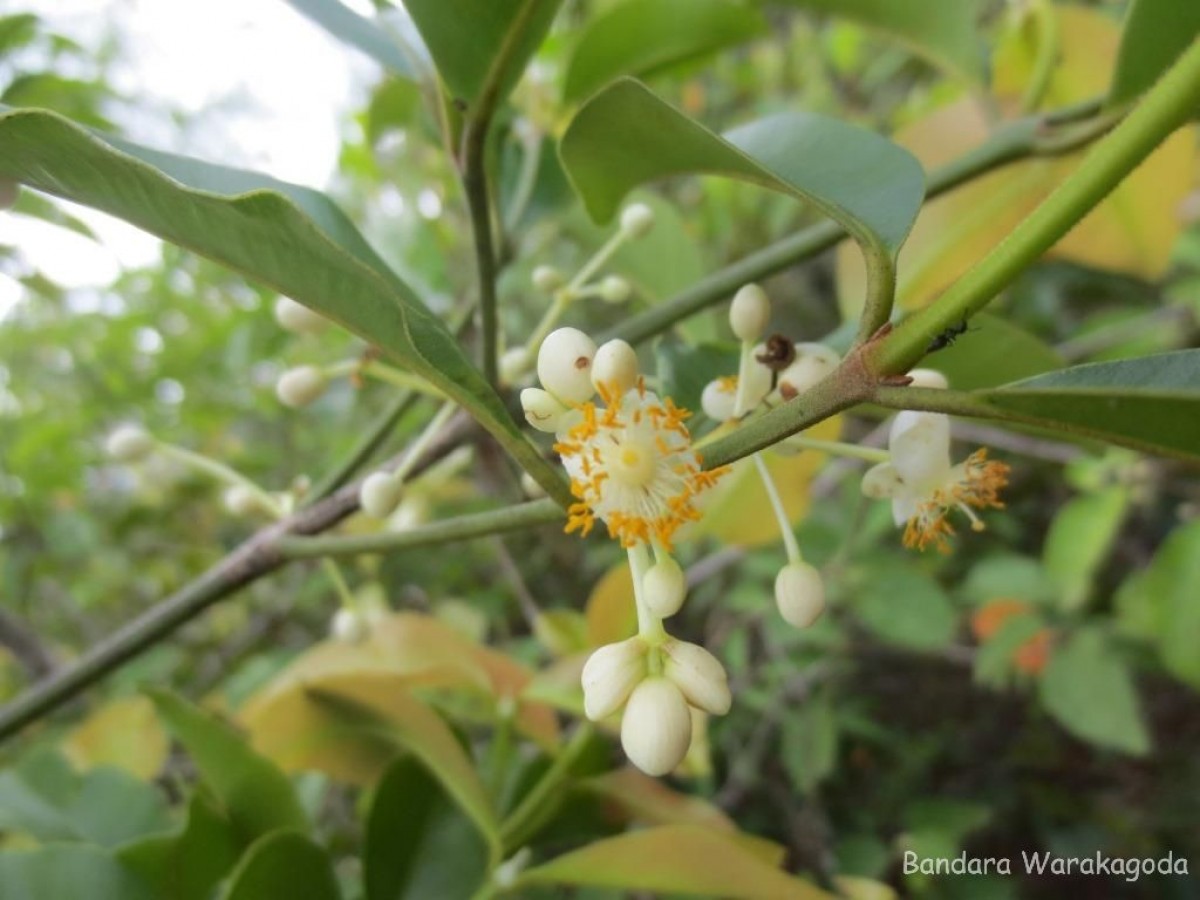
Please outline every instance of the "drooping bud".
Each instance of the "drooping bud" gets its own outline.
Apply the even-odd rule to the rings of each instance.
[[[400,502],[404,486],[401,480],[386,472],[375,472],[368,476],[361,485],[359,495],[360,506],[364,514],[374,519],[386,519],[395,511]]]
[[[312,365],[304,365],[284,371],[277,383],[276,392],[279,400],[288,407],[299,408],[310,404],[323,394],[327,386],[327,377],[321,369]]]
[[[343,607],[336,612],[331,621],[330,631],[333,638],[341,642],[357,644],[363,641],[370,635],[370,624],[365,617],[354,610]]]
[[[719,378],[711,381],[705,386],[701,396],[701,407],[706,416],[718,422],[725,422],[733,418],[735,409],[737,382],[737,378]]]
[[[678,687],[689,704],[714,715],[722,715],[729,711],[732,701],[726,671],[718,659],[702,646],[671,638],[662,644],[661,649],[664,659],[664,675]]]
[[[286,296],[280,296],[276,302],[273,310],[276,321],[283,329],[296,334],[316,334],[326,329],[330,323],[328,319],[304,305]]]
[[[539,350],[537,365],[538,378],[544,388],[564,403],[585,403],[595,394],[591,378],[591,370],[596,350],[596,346],[589,336],[577,329],[565,327],[554,331],[546,337]]]
[[[122,425],[109,434],[105,441],[105,450],[107,454],[117,461],[128,463],[138,462],[146,458],[154,449],[155,441],[146,431],[139,427],[131,425]]]
[[[675,683],[663,676],[643,680],[633,691],[629,698],[622,718],[621,735],[622,746],[631,762],[645,773],[654,776],[666,775],[676,768],[686,755],[691,739],[692,726],[689,708],[684,696]]]
[[[908,374],[912,380],[910,385],[914,387],[945,389],[949,387],[948,380],[944,374],[936,370],[925,368],[912,369]]]
[[[513,385],[526,374],[527,359],[527,350],[523,345],[509,349],[503,353],[498,362],[498,370],[501,383],[505,385]]]
[[[623,340],[613,339],[600,346],[596,351],[592,367],[592,382],[598,391],[602,385],[607,389],[614,389],[619,397],[636,386],[638,379],[639,371],[637,355],[632,346]]]
[[[584,694],[585,713],[590,720],[597,721],[614,713],[624,704],[635,688],[645,677],[647,669],[646,655],[648,647],[640,637],[636,636],[620,642],[603,646],[592,653],[582,669],[581,682]]]
[[[765,331],[769,322],[771,313],[769,300],[764,290],[758,284],[747,284],[740,288],[735,295],[731,304],[729,318],[731,327],[735,335],[742,341],[756,341]]]
[[[824,586],[820,574],[813,566],[800,562],[788,564],[779,571],[775,583],[775,591],[777,607],[785,621],[797,628],[804,628],[816,621],[825,608]]]
[[[537,388],[524,388],[520,395],[520,400],[527,422],[536,429],[548,433],[555,433],[564,414],[569,410],[547,391]]]
[[[611,275],[604,278],[599,285],[599,296],[608,303],[619,304],[624,302],[630,297],[631,289],[629,283],[621,276]]]
[[[620,218],[620,227],[629,237],[638,238],[644,236],[652,229],[655,219],[654,211],[645,203],[633,203],[623,209]]]
[[[642,581],[644,600],[649,611],[662,620],[675,614],[682,606],[686,593],[686,583],[683,571],[676,561],[669,556],[665,556],[646,571]]]
[[[563,286],[565,281],[560,271],[552,266],[540,265],[533,270],[531,281],[536,289],[548,294]]]

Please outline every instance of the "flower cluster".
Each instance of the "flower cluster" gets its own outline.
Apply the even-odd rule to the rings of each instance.
[[[949,552],[954,529],[948,520],[950,513],[957,510],[967,518],[973,531],[982,531],[986,526],[976,513],[975,509],[1004,508],[998,492],[1006,485],[1009,468],[1006,464],[988,459],[986,449],[979,449],[957,464],[951,461],[949,417],[939,413],[905,410],[895,417],[889,435],[889,460],[875,466],[864,475],[862,492],[872,499],[891,499],[895,524],[904,526],[904,546],[923,550],[932,545],[942,552]],[[911,375],[914,384],[921,387],[946,388],[948,383],[942,374],[929,370],[915,370]]]

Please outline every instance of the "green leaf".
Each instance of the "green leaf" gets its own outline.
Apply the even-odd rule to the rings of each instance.
[[[358,49],[395,74],[415,81],[418,77],[411,60],[389,34],[374,21],[358,14],[338,0],[285,0],[288,4],[339,40]]]
[[[39,110],[8,110],[0,106],[0,178],[9,177],[43,191],[108,212],[176,244],[209,257],[310,306],[377,346],[401,365],[421,375],[473,414],[552,495],[566,497],[560,472],[546,463],[519,431],[502,402],[469,361],[446,328],[367,243],[344,214],[325,194],[265,176],[140,147],[118,138],[90,132],[55,114]]]
[[[633,0],[615,7],[592,20],[584,30],[574,48],[565,77],[564,100],[569,103],[583,99],[610,81],[622,75],[641,76],[742,43],[765,32],[768,24],[759,10],[721,0]]]
[[[1147,452],[1200,461],[1200,350],[1185,350],[1134,359],[1077,366],[978,393],[991,406],[1026,417],[1045,427],[1074,431]]]
[[[1117,597],[1122,619],[1145,624],[1140,629],[1142,636],[1155,642],[1164,665],[1173,674],[1196,689],[1200,690],[1200,595],[1200,521],[1193,521],[1175,530],[1159,548],[1149,566],[1136,574],[1123,585]]]
[[[990,808],[977,803],[939,798],[915,801],[905,811],[905,823],[907,831],[904,842],[906,849],[911,849],[923,858],[949,858],[956,855],[966,837],[986,824],[991,816]]]
[[[117,853],[118,859],[153,888],[159,900],[209,900],[216,886],[234,866],[239,856],[239,844],[230,823],[203,793],[196,793],[191,799],[186,823],[176,834],[152,836],[124,846]]]
[[[404,5],[425,42],[442,78],[455,96],[470,105],[477,100],[491,69],[503,52],[506,57],[503,72],[497,82],[499,98],[504,98],[515,84],[547,32],[562,0],[461,0],[406,0]]]
[[[863,582],[852,592],[856,598],[854,609],[863,624],[885,641],[914,650],[934,650],[950,644],[955,632],[957,619],[953,605],[936,581],[906,560],[883,560],[869,569]]]
[[[1107,102],[1110,107],[1118,107],[1134,99],[1152,85],[1200,33],[1200,4],[1187,0],[1131,0],[1127,13],[1120,47]]]
[[[967,332],[960,336],[952,345],[929,356],[922,362],[922,366],[935,369],[946,375],[952,387],[963,390],[988,388],[1062,368],[1063,361],[1056,351],[1046,342],[1005,319],[984,313],[972,318]]]
[[[363,857],[366,900],[422,900],[429,897],[472,897],[487,878],[490,858],[489,843],[469,818],[465,817],[438,779],[414,756],[405,755],[392,764],[376,789],[367,821]]]
[[[981,9],[978,0],[860,0],[783,0],[791,4],[838,16],[842,16],[899,39],[937,64],[972,81],[981,81],[984,73],[983,46],[975,25]]]
[[[1139,700],[1127,666],[1117,654],[1104,633],[1094,626],[1078,631],[1066,645],[1056,650],[1040,683],[1040,695],[1045,708],[1071,733],[1087,741],[1134,755],[1143,755],[1150,751],[1150,740],[1141,719]]]
[[[147,691],[169,731],[188,751],[201,775],[209,785],[227,813],[240,837],[247,842],[259,836],[278,829],[308,830],[308,823],[290,782],[273,764],[256,753],[234,729],[211,714],[164,690],[152,689]]]
[[[1128,491],[1121,487],[1112,487],[1098,492],[1073,498],[1056,513],[1046,537],[1043,551],[1045,568],[1055,587],[1059,607],[1065,610],[1076,610],[1085,604],[1090,594],[1093,579],[1100,566],[1108,559],[1110,549],[1119,532],[1129,500]]]
[[[594,220],[609,221],[628,192],[645,182],[688,173],[718,174],[771,188],[804,200],[841,224],[857,240],[867,259],[869,294],[890,294],[895,278],[895,257],[916,218],[924,193],[924,176],[919,164],[908,152],[877,135],[839,121],[807,113],[782,113],[744,125],[720,137],[675,109],[633,79],[622,78],[590,99],[574,117],[559,147],[565,168]]]
[[[822,694],[809,700],[785,717],[782,724],[781,747],[782,762],[793,784],[803,793],[810,793],[836,768],[838,740],[838,725],[829,696]]]
[[[123,867],[108,853],[96,847],[77,844],[47,845],[31,851],[11,851],[0,853],[0,882],[5,900],[65,900],[79,898],[90,900],[160,900],[138,878]]]
[[[830,895],[768,864],[733,836],[692,825],[671,825],[635,831],[597,841],[522,873],[519,885],[554,884],[616,888],[657,893],[736,897],[745,900],[814,900]]]
[[[264,835],[251,846],[231,877],[227,889],[221,896],[222,900],[279,900],[282,896],[292,900],[342,900],[331,861],[327,852],[300,833],[283,831]]]
[[[9,52],[29,43],[37,36],[39,21],[36,15],[26,13],[17,14],[0,17],[0,52]]]

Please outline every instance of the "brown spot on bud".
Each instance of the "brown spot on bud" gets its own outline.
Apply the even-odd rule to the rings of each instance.
[[[591,359],[586,356],[578,356],[574,364],[576,369],[581,370],[586,369],[591,363]]]
[[[795,360],[796,354],[794,343],[784,335],[776,333],[770,336],[765,343],[765,352],[756,355],[756,360],[775,372],[784,370]]]
[[[799,392],[789,383],[785,381],[781,381],[779,385],[779,391],[780,395],[785,401],[790,400],[797,396]]]

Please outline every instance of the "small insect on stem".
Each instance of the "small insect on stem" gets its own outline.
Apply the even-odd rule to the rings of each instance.
[[[931,353],[952,346],[958,338],[968,330],[968,324],[965,318],[959,324],[950,326],[933,338],[926,349],[925,353]]]

